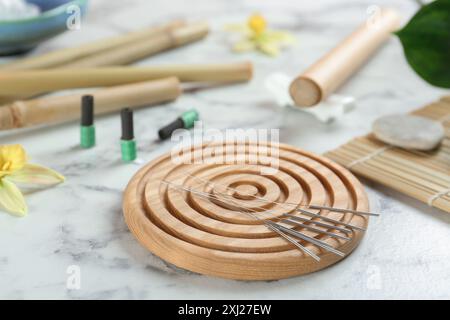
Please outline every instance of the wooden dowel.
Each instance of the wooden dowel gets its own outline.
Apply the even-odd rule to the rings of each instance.
[[[0,65],[0,70],[29,70],[36,69],[51,68],[73,62],[75,60],[96,54],[100,52],[110,50],[114,48],[126,46],[134,42],[141,40],[147,40],[151,38],[168,32],[184,25],[184,21],[174,21],[162,26],[146,28],[138,31],[130,32],[126,34],[92,42],[75,47],[58,50],[48,53],[33,57],[30,57],[6,64]]]
[[[395,11],[388,9],[382,9],[378,16],[374,17],[374,23],[364,22],[359,28],[332,50],[309,68],[292,82],[290,86],[290,94],[297,105],[303,107],[309,107],[317,104],[333,92],[351,76],[375,51],[384,42],[389,38],[390,34],[398,28],[400,20],[399,16]]]
[[[143,59],[150,56],[163,51],[181,46],[202,39],[208,34],[209,28],[206,23],[194,23],[166,31],[149,38],[138,41],[109,50],[103,51],[95,55],[88,56],[65,64],[62,68],[75,68],[100,67],[118,65],[127,65]]]
[[[0,72],[0,95],[9,95],[34,94],[64,89],[92,87],[117,85],[167,77],[174,76],[178,78],[183,82],[238,82],[250,80],[252,75],[252,65],[248,62],[241,63],[218,64],[196,65],[180,65],[160,66],[138,67],[115,67],[91,69],[54,69],[43,71],[39,70],[33,71]]]
[[[0,130],[27,127],[36,125],[63,122],[78,119],[80,116],[80,103],[82,94],[75,94],[73,95],[43,98],[25,101],[18,101],[0,108]],[[137,83],[97,90],[92,93],[95,99],[95,114],[104,114],[118,111],[124,107],[139,107],[157,103],[175,100],[182,92],[180,83],[176,77]]]

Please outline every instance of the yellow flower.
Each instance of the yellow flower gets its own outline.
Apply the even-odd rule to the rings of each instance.
[[[24,149],[19,145],[5,145],[0,148],[0,180],[4,176],[18,170],[22,169],[26,162],[26,154]]]
[[[25,151],[21,145],[0,145],[0,207],[9,212],[21,216],[25,216],[28,210],[23,195],[16,184],[27,186],[50,186],[58,184],[66,180],[63,176],[56,172],[43,166],[27,163],[27,156]]]
[[[226,30],[238,32],[244,35],[242,39],[234,44],[233,51],[238,52],[244,52],[253,50],[257,50],[271,56],[275,56],[279,54],[281,48],[291,45],[295,42],[294,36],[285,31],[268,30],[266,19],[262,16],[258,14],[253,14],[248,20],[247,25],[238,24],[226,26]]]
[[[248,25],[251,30],[257,35],[262,33],[266,29],[267,25],[265,18],[258,14],[253,14],[248,20]]]

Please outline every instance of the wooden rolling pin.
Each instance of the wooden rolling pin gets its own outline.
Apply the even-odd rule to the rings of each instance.
[[[24,101],[17,101],[11,104],[0,107],[0,130],[5,130],[43,124],[55,123],[74,120],[80,118],[80,104],[83,93],[66,96],[49,97]],[[88,93],[93,95],[95,99],[95,114],[102,114],[111,113],[119,110],[124,107],[140,107],[152,104],[175,100],[180,95],[182,91],[179,80],[174,77],[164,79],[156,80],[102,89]]]
[[[122,35],[92,42],[75,47],[58,50],[48,53],[33,57],[30,57],[6,64],[0,65],[0,70],[27,70],[51,68],[73,62],[75,60],[84,58],[105,51],[109,51],[115,48],[122,48],[132,43],[147,40],[159,35],[165,34],[186,24],[182,21],[174,21],[162,26],[147,28]]]
[[[114,67],[91,69],[59,69],[26,71],[0,72],[0,95],[11,95],[34,94],[65,89],[110,86],[143,81],[173,76],[177,77],[183,82],[238,82],[251,80],[252,74],[252,66],[250,62],[243,62],[239,63],[194,65],[180,65],[137,67]]]
[[[383,43],[389,38],[390,34],[398,28],[400,23],[400,17],[396,12],[390,9],[382,9],[374,19],[373,23],[364,23],[355,31],[332,50],[309,68],[291,83],[289,91],[296,105],[303,107],[308,107],[316,105],[327,97],[348,79],[376,50]]]

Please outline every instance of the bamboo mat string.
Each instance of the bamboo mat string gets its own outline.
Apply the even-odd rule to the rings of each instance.
[[[355,160],[348,164],[347,167],[349,169],[356,165],[367,161],[377,156],[390,149],[392,149],[395,147],[391,146],[385,146],[381,148],[380,148],[369,154],[361,158]]]
[[[439,198],[445,196],[450,193],[450,188],[448,189],[446,189],[433,195],[428,199],[427,203],[429,206],[433,206],[433,202]]]

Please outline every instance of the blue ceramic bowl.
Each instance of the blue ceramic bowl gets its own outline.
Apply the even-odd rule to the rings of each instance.
[[[36,5],[41,8],[41,14],[35,17],[15,20],[0,21],[0,55],[11,55],[25,52],[34,48],[41,42],[61,33],[67,30],[67,20],[73,15],[73,11],[68,10],[71,5],[77,5],[81,10],[82,18],[86,11],[88,0],[26,0]]]

